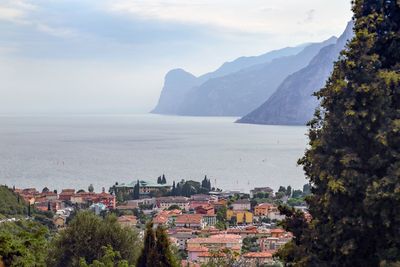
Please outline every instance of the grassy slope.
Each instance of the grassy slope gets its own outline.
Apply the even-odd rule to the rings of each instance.
[[[10,189],[5,186],[0,186],[0,218],[8,217],[12,217],[18,215],[23,215],[27,213],[27,206],[22,198],[20,198],[18,202],[18,196]]]

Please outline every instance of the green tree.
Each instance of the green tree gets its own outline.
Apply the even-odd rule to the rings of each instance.
[[[90,193],[94,192],[94,188],[93,184],[90,184],[88,187],[88,192],[92,192]]]
[[[286,196],[291,197],[292,193],[292,187],[289,185],[286,190]]]
[[[35,266],[46,266],[45,261],[47,257],[47,253],[48,243],[47,239],[48,235],[48,229],[37,222],[27,221],[22,220],[15,222],[6,222],[0,224],[0,262],[2,261],[7,266],[20,266],[24,267]]]
[[[153,230],[153,223],[147,223],[144,238],[144,244],[143,249],[140,256],[139,256],[137,264],[137,267],[141,267],[152,266],[153,259],[155,258],[156,254],[155,248],[156,242],[155,234]]]
[[[169,241],[168,237],[164,229],[160,226],[154,231],[152,223],[147,223],[144,240],[144,247],[140,256],[138,260],[137,267],[146,267],[150,266],[155,267],[177,267],[178,265],[177,261],[172,251],[172,246]]]
[[[169,210],[181,210],[181,209],[178,205],[174,204],[175,205],[171,205],[168,209]]]
[[[166,184],[167,183],[165,175],[163,173],[161,180],[161,184]]]
[[[103,255],[99,260],[94,260],[92,264],[88,264],[84,258],[82,258],[81,257],[79,266],[82,267],[134,267],[134,265],[129,265],[128,261],[124,260],[121,259],[121,255],[118,251],[114,251],[112,247],[109,244],[108,246],[104,246],[102,247]]]
[[[133,199],[139,199],[140,197],[140,184],[139,179],[134,187],[133,192]]]
[[[52,242],[48,260],[48,266],[79,266],[82,257],[88,264],[92,264],[95,260],[99,260],[103,257],[104,247],[111,246],[112,249],[120,254],[121,260],[125,260],[130,264],[135,264],[141,245],[138,235],[133,229],[126,227],[122,227],[117,221],[116,217],[112,215],[107,216],[103,219],[90,212],[79,212],[69,224],[66,229],[62,231],[56,236]]]
[[[162,180],[160,175],[157,179],[157,184],[162,184]]]
[[[178,263],[175,257],[172,252],[171,248],[172,246],[169,241],[168,236],[164,229],[160,226],[158,226],[156,230],[156,244],[155,249],[157,253],[157,260],[155,265],[152,266],[159,267],[177,267]]]
[[[353,4],[355,23],[355,36],[334,66],[334,70],[325,87],[316,94],[321,99],[321,108],[310,123],[309,139],[310,143],[305,155],[300,161],[312,185],[312,194],[307,199],[312,220],[308,223],[293,213],[286,223],[286,228],[295,234],[295,239],[281,254],[286,263],[296,266],[387,266],[400,260],[400,236],[399,232],[400,216],[400,113],[400,2],[392,0],[355,0]]]

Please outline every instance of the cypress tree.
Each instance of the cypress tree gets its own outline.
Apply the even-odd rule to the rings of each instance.
[[[171,193],[172,196],[176,196],[176,188],[175,181],[173,181],[173,183]]]
[[[162,175],[161,184],[166,184],[167,183],[165,175],[164,174]]]
[[[400,1],[390,0],[355,0],[353,4],[355,27],[355,36],[334,66],[333,72],[325,87],[316,93],[321,102],[321,108],[315,112],[315,117],[309,124],[309,147],[304,156],[300,161],[310,181],[312,194],[307,199],[312,220],[308,222],[293,210],[280,208],[289,217],[283,225],[295,235],[294,241],[286,246],[279,254],[287,263],[296,266],[387,266],[400,260],[400,27]]]
[[[142,253],[139,257],[137,265],[137,267],[143,267],[154,266],[153,263],[156,258],[157,254],[156,250],[155,249],[156,242],[155,235],[153,229],[153,223],[149,223],[146,225],[146,229],[144,237],[144,246],[142,252]]]
[[[161,177],[160,175],[157,179],[157,184],[161,184],[162,182]]]
[[[164,229],[160,226],[158,226],[156,230],[156,244],[155,249],[157,253],[157,257],[154,262],[155,264],[152,266],[163,267],[174,267],[178,266],[177,262],[171,250],[171,245],[168,238],[167,234]]]

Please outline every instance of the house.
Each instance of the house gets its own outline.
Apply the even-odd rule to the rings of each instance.
[[[271,229],[270,232],[270,236],[268,237],[262,237],[259,239],[259,243],[261,251],[273,251],[277,250],[291,240],[292,240],[293,236],[292,233],[286,231],[280,228],[275,228],[277,229]]]
[[[254,215],[256,216],[267,217],[269,213],[275,210],[277,208],[273,205],[268,203],[260,203],[262,204],[258,204],[254,209]]]
[[[278,220],[276,221],[284,220],[286,216],[281,214],[276,206],[272,206],[274,207],[271,207],[268,213],[267,217],[272,220]]]
[[[227,230],[227,234],[232,234],[239,235],[243,238],[250,236],[252,237],[257,235],[259,232],[255,226],[248,226],[246,227],[240,227],[230,228]]]
[[[260,249],[262,251],[276,251],[287,243],[292,239],[292,237],[288,235],[287,237],[283,237],[279,238],[275,237],[264,237],[259,239]]]
[[[132,215],[124,215],[119,217],[118,216],[117,222],[118,220],[118,223],[125,227],[135,227],[137,223],[137,219],[136,216]]]
[[[255,267],[262,266],[273,263],[273,254],[270,252],[249,252],[243,255],[243,259],[245,260],[247,266]]]
[[[223,199],[219,199],[219,200],[213,202],[213,204],[215,211],[217,211],[223,208],[227,207],[227,200]]]
[[[196,214],[213,215],[215,214],[214,209],[214,207],[212,205],[208,204],[204,205],[200,205],[195,208],[195,212]]]
[[[253,222],[253,213],[246,211],[241,210],[239,211],[231,210],[227,210],[226,215],[228,221],[233,221],[237,224],[252,224]]]
[[[181,214],[183,215],[178,215],[175,220],[175,223],[176,227],[181,227],[195,229],[203,229],[205,225],[205,223],[203,220],[203,216],[200,214]]]
[[[58,200],[67,201],[71,201],[71,197],[75,194],[75,189],[62,189],[62,190],[58,197],[60,199]]]
[[[203,253],[212,252],[216,252],[221,251],[224,249],[228,249],[234,253],[240,254],[242,246],[242,239],[239,235],[221,234],[219,235],[214,235],[209,237],[203,238],[194,238],[187,241],[188,260],[192,262],[197,261],[202,257],[207,256]]]
[[[109,209],[115,209],[116,207],[116,199],[115,195],[112,195],[108,193],[105,193],[104,189],[103,187],[103,192],[98,194],[99,193],[89,192],[83,192],[77,193],[71,196],[70,200],[72,203],[79,204],[93,204],[100,203],[104,205]]]
[[[179,249],[182,250],[186,250],[186,246],[187,240],[191,239],[195,237],[194,231],[192,229],[184,228],[173,228],[168,231],[168,236],[173,237],[177,240],[177,244]]]
[[[153,219],[154,228],[155,227],[157,227],[159,225],[163,225],[168,224],[172,225],[175,224],[176,217],[182,214],[182,211],[180,210],[163,210],[157,214]]]
[[[251,205],[249,199],[240,199],[236,201],[232,204],[232,206],[233,210],[238,211],[242,211],[249,210],[251,209]]]
[[[204,206],[209,204],[212,201],[216,200],[216,198],[209,195],[201,194],[197,194],[192,196],[191,195],[190,202],[190,209],[195,209],[200,206]]]
[[[188,211],[189,209],[189,199],[185,197],[179,197],[181,196],[177,197],[163,197],[157,198],[156,203],[157,201],[157,206],[162,209],[168,209],[172,206],[178,206],[181,210],[185,210]]]
[[[98,194],[97,193],[97,198],[96,198],[92,201],[95,203],[101,203],[105,205],[108,209],[115,209],[116,207],[116,199],[115,195],[112,195],[108,193],[105,193],[104,189],[103,187],[103,192]]]

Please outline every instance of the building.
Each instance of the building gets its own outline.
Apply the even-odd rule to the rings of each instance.
[[[277,250],[291,240],[292,240],[293,236],[292,234],[280,228],[275,228],[277,229],[271,229],[270,232],[270,236],[268,237],[263,237],[259,239],[259,243],[261,251],[275,251]]]
[[[213,201],[216,201],[217,198],[209,195],[203,194],[197,194],[190,197],[190,209],[195,209],[200,206],[204,206],[207,205]]]
[[[206,226],[215,226],[217,222],[217,220],[216,215],[209,215],[205,214],[204,216],[203,214],[203,222],[204,222]]]
[[[246,264],[246,266],[254,267],[263,266],[268,264],[272,264],[274,262],[273,259],[273,254],[270,252],[250,252],[243,255],[243,259],[245,260]]]
[[[88,205],[100,203],[105,205],[108,209],[115,209],[116,207],[116,197],[113,195],[104,192],[104,187],[102,193],[87,192],[83,192],[77,193],[71,196],[70,200],[72,203],[79,204],[90,204]]]
[[[187,240],[187,244],[188,260],[192,262],[198,261],[202,257],[206,255],[204,253],[223,251],[221,250],[225,249],[229,249],[234,254],[240,254],[242,246],[242,238],[237,235],[222,234],[218,235],[214,235],[209,237],[203,238],[195,238]]]
[[[59,200],[66,201],[71,201],[71,197],[75,194],[75,189],[62,189],[61,193],[59,195]]]
[[[226,216],[228,221],[233,221],[237,223],[235,224],[252,224],[253,222],[253,213],[246,211],[241,210],[239,211],[231,210],[227,210]]]
[[[279,220],[277,221],[284,220],[286,216],[281,214],[276,206],[272,206],[274,207],[271,207],[267,216],[269,219],[274,220]]]
[[[259,232],[256,226],[247,226],[245,227],[238,227],[230,228],[227,230],[227,234],[232,234],[239,235],[243,238],[251,236],[250,237],[258,236],[257,235]]]
[[[249,199],[240,199],[236,201],[232,204],[232,206],[233,210],[238,211],[242,211],[249,210],[251,209],[251,205]]]
[[[178,215],[175,220],[175,226],[177,227],[181,227],[193,229],[203,229],[205,226],[206,225],[204,221],[203,220],[203,215],[199,214],[181,214],[183,215]]]
[[[137,224],[137,220],[136,216],[132,215],[124,215],[119,217],[118,216],[117,222],[118,220],[118,223],[125,227],[135,227]]]
[[[195,237],[194,231],[192,229],[184,228],[173,228],[168,231],[168,236],[173,237],[177,240],[177,244],[179,249],[182,250],[186,250],[186,246],[187,240],[191,239]]]
[[[204,205],[200,205],[198,206],[194,209],[196,214],[213,215],[215,214],[214,207],[212,205],[208,204]]]
[[[178,206],[181,210],[185,210],[188,211],[189,209],[189,199],[185,197],[181,197],[180,196],[176,197],[163,197],[157,198],[156,202],[158,207],[161,209],[168,209],[172,206]]]
[[[219,199],[219,200],[213,202],[214,210],[217,211],[223,208],[226,208],[227,206],[227,200],[223,199]]]
[[[145,198],[157,193],[161,191],[163,191],[167,192],[171,190],[171,186],[170,185],[154,183],[149,181],[139,180],[139,192],[140,198]],[[134,191],[134,187],[135,187],[138,181],[132,181],[134,182],[127,183],[115,184],[112,188],[114,192],[115,195],[126,195],[124,194],[132,195]]]
[[[268,214],[273,211],[277,210],[277,209],[274,205],[267,203],[260,203],[262,204],[258,204],[254,209],[254,215],[257,216],[264,217],[268,217]]]
[[[155,228],[156,227],[159,225],[167,225],[165,224],[171,225],[175,224],[175,223],[177,216],[181,215],[183,211],[179,210],[162,210],[153,218],[153,223]]]

